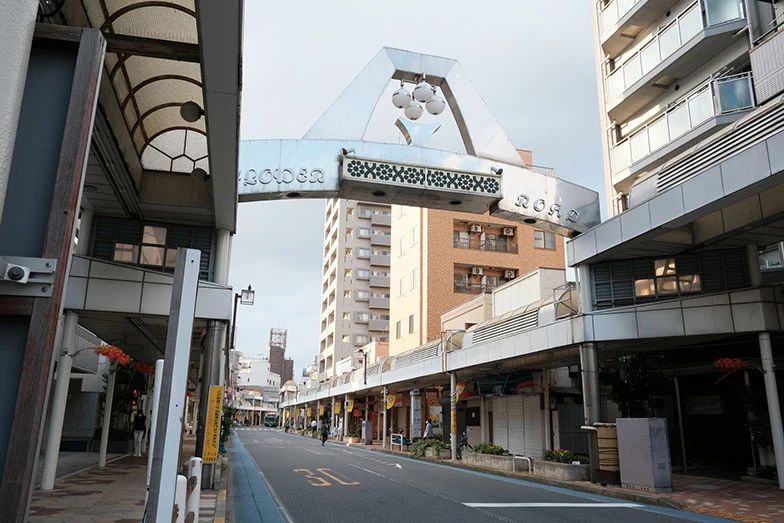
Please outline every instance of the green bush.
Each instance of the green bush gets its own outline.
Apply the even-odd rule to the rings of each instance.
[[[547,450],[544,454],[544,460],[561,463],[571,463],[575,461],[579,461],[582,464],[590,463],[588,457],[580,454],[575,454],[571,451],[567,449],[556,449],[554,450]]]
[[[495,455],[511,455],[508,451],[502,447],[491,443],[481,443],[474,446],[473,449],[474,452],[482,454]]]
[[[450,445],[439,439],[431,438],[426,439],[420,439],[416,441],[410,446],[410,451],[415,455],[413,456],[424,457],[426,448],[433,448],[437,450],[449,449]]]

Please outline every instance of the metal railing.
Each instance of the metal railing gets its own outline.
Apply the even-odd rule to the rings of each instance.
[[[611,0],[608,2],[601,1],[596,4],[599,11],[600,29],[600,33],[603,35],[616,25],[618,21],[622,18],[638,3],[643,0]]]
[[[453,238],[453,245],[455,248],[479,250],[486,251],[495,252],[512,253],[516,254],[518,250],[517,244],[506,240],[497,239],[493,240],[467,239]]]
[[[459,282],[454,282],[454,292],[464,294],[481,294],[491,292],[495,288],[502,284],[501,283],[489,284],[471,284]]]
[[[616,174],[661,148],[712,117],[753,108],[755,104],[752,76],[750,72],[708,80],[686,95],[672,104],[667,110],[655,117],[647,124],[616,144],[612,150],[612,172]]]
[[[607,75],[605,80],[606,100],[607,105],[611,106],[623,95],[624,91],[630,87],[685,44],[705,28],[745,17],[742,4],[736,0],[695,0],[668,24],[659,29],[652,39]]]

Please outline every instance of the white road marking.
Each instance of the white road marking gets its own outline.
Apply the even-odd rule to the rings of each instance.
[[[318,455],[322,455],[322,453],[315,451],[311,449],[305,448],[301,449]]]
[[[352,464],[348,464],[353,467],[364,471],[377,476],[381,477],[385,479],[389,479],[387,477],[381,474],[371,470]]]
[[[524,503],[463,503],[463,505],[473,508],[639,508],[643,505],[632,503],[543,503]]]
[[[394,466],[399,469],[402,469],[402,467],[399,463],[395,463]]]

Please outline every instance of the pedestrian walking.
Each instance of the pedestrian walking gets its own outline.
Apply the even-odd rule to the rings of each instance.
[[[142,457],[142,444],[146,429],[146,416],[140,411],[134,416],[133,423],[134,454],[135,457]]]
[[[311,423],[311,430],[315,432],[317,430],[318,424],[315,418],[314,418]]]
[[[321,445],[325,447],[325,442],[327,441],[329,432],[329,427],[327,422],[323,420],[321,428]]]
[[[433,434],[433,431],[432,424],[430,420],[431,419],[427,419],[425,426],[423,435],[423,439],[425,439],[432,438]]]

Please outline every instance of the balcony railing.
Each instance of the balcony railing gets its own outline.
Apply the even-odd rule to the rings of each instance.
[[[599,15],[601,34],[603,35],[613,28],[621,18],[623,18],[636,4],[643,0],[611,0],[602,7],[600,3],[600,17]]]
[[[612,150],[613,173],[619,172],[675,140],[712,117],[753,108],[755,104],[751,73],[744,73],[736,75],[709,80],[676,102],[663,113],[653,119],[646,125],[618,143]]]
[[[608,106],[614,106],[616,100],[622,96],[624,92],[663,61],[674,53],[705,28],[745,17],[742,4],[736,0],[695,0],[671,22],[659,30],[651,41],[637,51],[606,77],[606,101]]]
[[[464,240],[466,239],[453,238],[453,244],[455,248],[479,250],[486,251],[518,254],[518,249],[517,244],[504,240],[486,240],[472,239]]]
[[[490,284],[470,284],[458,281],[454,281],[454,292],[462,294],[480,294],[490,292],[495,288],[501,284],[500,283]]]

